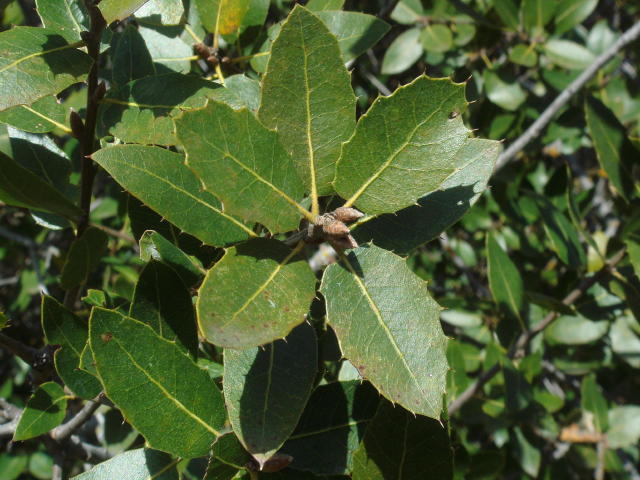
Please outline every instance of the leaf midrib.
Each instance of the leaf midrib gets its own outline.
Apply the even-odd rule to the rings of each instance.
[[[390,342],[401,360],[403,365],[416,387],[433,411],[437,411],[432,404],[427,392],[423,390],[413,372],[407,363],[404,355],[400,349],[394,337],[385,322],[380,311],[375,303],[366,287],[349,261],[342,253],[342,259],[366,298],[378,322],[382,327]]]
[[[110,341],[114,341],[125,355],[128,357],[131,362],[144,376],[162,392],[166,398],[170,400],[183,412],[189,417],[204,427],[208,431],[218,437],[222,434],[190,410],[181,402],[167,391],[165,387],[147,372],[135,359],[122,344],[114,334]],[[158,336],[159,339],[164,340],[163,338]]]
[[[4,66],[0,67],[0,74],[10,69],[18,66],[19,64],[32,58],[34,58],[58,51],[79,47],[84,45],[84,42],[81,41],[70,44],[65,45],[40,52],[35,52],[20,58]]]

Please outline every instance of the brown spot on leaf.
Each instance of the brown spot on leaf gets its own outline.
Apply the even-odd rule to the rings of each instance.
[[[109,332],[108,332],[101,334],[101,338],[104,343],[108,343],[113,338],[113,334]]]

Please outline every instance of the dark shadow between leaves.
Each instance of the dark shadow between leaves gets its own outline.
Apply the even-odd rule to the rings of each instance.
[[[371,384],[355,380],[347,382],[337,382],[318,387],[311,397],[303,415],[290,439],[281,449],[281,453],[293,456],[292,468],[324,475],[337,475],[347,473],[351,467],[350,462],[353,452],[364,436],[367,425],[375,414],[380,396]],[[353,428],[356,434],[349,435]]]
[[[77,50],[70,48],[51,52],[41,56],[53,74],[56,75],[67,74],[75,76],[79,73],[78,67],[68,53],[70,51],[74,51],[80,54],[82,53]],[[63,36],[56,34],[46,34],[46,41],[40,46],[43,52],[50,50],[58,49],[70,44]]]
[[[278,240],[259,238],[255,238],[239,244],[235,246],[236,255],[254,257],[256,260],[269,259],[273,260],[282,265],[291,253],[291,250]],[[291,264],[302,261],[307,262],[300,254],[288,259],[287,264]]]
[[[371,241],[376,245],[399,254],[405,254],[437,237],[441,233],[460,219],[470,208],[474,197],[479,194],[475,191],[475,185],[463,185],[444,190],[438,190],[425,196],[418,201],[418,205],[405,208],[393,214],[384,214],[363,223],[354,228],[352,234],[360,244]]]
[[[42,389],[35,390],[33,397],[29,401],[28,408],[41,411],[45,411],[51,414],[56,413],[60,411],[60,406],[56,403],[54,405],[54,400],[49,393]]]

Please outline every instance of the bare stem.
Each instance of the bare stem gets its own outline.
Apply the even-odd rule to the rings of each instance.
[[[51,433],[51,437],[58,442],[62,442],[68,438],[81,426],[88,420],[99,407],[101,405],[98,398],[92,401],[88,401],[76,415],[67,422],[55,428]]]
[[[615,267],[624,257],[626,250],[622,249],[611,257],[601,269],[590,277],[586,278],[561,301],[566,305],[571,305],[579,298],[605,274]],[[456,413],[465,404],[487,383],[500,371],[500,364],[495,364],[489,369],[484,372],[464,391],[454,400],[449,404],[448,409],[449,415]],[[510,349],[507,355],[509,359],[519,358],[525,353],[528,346],[533,338],[547,327],[560,315],[555,311],[549,313],[542,321],[532,328],[522,333]]]
[[[499,170],[515,157],[527,144],[539,136],[547,125],[549,124],[556,114],[587,82],[593,78],[598,71],[625,47],[640,36],[640,21],[637,22],[629,29],[608,49],[604,52],[586,69],[551,103],[534,123],[500,155],[496,164],[495,171]]]

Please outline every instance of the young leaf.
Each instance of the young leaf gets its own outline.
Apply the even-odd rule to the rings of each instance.
[[[155,450],[144,448],[140,448],[124,452],[110,459],[95,466],[86,472],[76,476],[72,477],[72,480],[113,480],[117,479],[138,480],[179,480],[179,475],[176,467],[178,463],[179,459],[174,459],[166,453]]]
[[[131,425],[144,435],[149,445],[181,457],[190,458],[206,455],[212,442],[223,433],[225,418],[223,396],[205,370],[201,369],[174,343],[159,336],[147,325],[113,311],[94,307],[89,324],[89,338],[97,370],[107,395],[120,409]]]
[[[313,221],[313,218],[298,202],[303,196],[304,186],[297,174],[292,160],[278,141],[277,133],[266,128],[246,109],[236,111],[222,103],[211,101],[205,108],[186,112],[175,120],[177,135],[187,154],[187,164],[200,179],[205,189],[220,198],[228,212],[244,219],[261,223],[274,233],[288,231],[297,228],[302,215]]]
[[[445,480],[453,478],[453,457],[447,430],[438,420],[414,415],[400,407],[392,405],[388,402],[382,402],[376,415],[369,425],[363,440],[353,459],[352,480],[378,479],[391,480],[407,480],[421,478],[434,478]]]
[[[211,245],[222,246],[256,236],[254,232],[239,220],[224,212],[220,201],[210,193],[201,190],[200,182],[185,165],[183,156],[163,148],[134,145],[121,145],[102,149],[92,155],[92,159],[106,170],[129,192],[182,230]]]
[[[24,440],[38,436],[51,430],[62,423],[66,414],[67,402],[67,398],[61,386],[54,382],[48,382],[39,386],[38,388],[29,399],[21,415],[13,437],[13,441]]]
[[[350,76],[343,64],[336,38],[329,31],[320,19],[303,7],[297,5],[283,24],[278,36],[272,45],[267,71],[263,78],[261,104],[258,112],[260,120],[268,127],[277,130],[280,140],[294,160],[300,176],[304,181],[315,203],[318,194],[325,194],[331,191],[330,184],[335,174],[335,163],[339,157],[341,144],[350,137],[355,126],[355,96],[351,87]]]
[[[298,255],[300,248],[290,249],[281,242],[270,239],[255,239],[227,250],[223,258],[209,270],[200,289],[196,306],[200,330],[208,341],[216,345],[234,348],[247,348],[264,344],[286,336],[293,328],[301,323],[315,294],[316,279],[306,260]]]
[[[131,317],[151,326],[156,333],[162,337],[174,342],[196,359],[198,343],[195,314],[190,293],[176,272],[171,268],[162,263],[153,260],[144,267],[137,282],[129,313]]]
[[[209,32],[216,34],[228,35],[236,32],[241,24],[243,19],[249,8],[250,0],[195,0],[196,5],[203,25]]]
[[[379,401],[379,396],[374,388],[368,382],[355,381],[339,382],[318,386],[311,396],[297,427],[280,451],[293,457],[292,467],[298,470],[310,471],[317,474],[330,475],[348,474],[352,469],[352,457],[364,435],[367,426],[375,414]]]
[[[466,107],[463,84],[456,84],[447,79],[432,79],[422,75],[410,84],[398,89],[390,97],[379,97],[360,119],[353,136],[343,147],[334,182],[336,190],[347,201],[345,206],[355,206],[369,215],[393,212],[416,203],[418,199],[440,187],[443,181],[455,171],[454,160],[457,152],[467,141],[470,133],[463,124],[460,114]]]
[[[112,80],[115,88],[125,85],[135,80],[155,74],[155,70],[151,56],[144,40],[134,25],[128,24],[122,33],[114,35],[111,45],[111,56],[113,64],[112,73]]]
[[[22,166],[0,151],[0,200],[8,204],[61,215],[76,222],[82,215],[82,211],[54,187],[26,168]]]
[[[101,385],[96,378],[85,371],[79,369],[81,356],[88,339],[88,328],[86,322],[79,318],[52,297],[46,295],[42,297],[41,314],[42,326],[48,345],[61,345],[54,355],[54,362],[57,373],[63,381],[76,395],[88,400],[96,397],[101,392]]]
[[[502,310],[509,313],[522,322],[521,311],[524,300],[524,290],[522,278],[516,266],[505,251],[501,247],[492,233],[486,236],[486,244],[489,284],[493,298],[500,308]]]
[[[119,21],[123,20],[132,14],[144,4],[148,0],[101,0],[99,7],[101,12],[108,25],[117,20]]]
[[[107,246],[108,238],[106,234],[101,230],[94,227],[89,227],[80,237],[74,240],[69,249],[66,260],[61,273],[60,280],[60,286],[66,290],[85,284],[88,280],[89,276],[95,269],[101,261],[103,253]]]
[[[640,161],[640,150],[636,149],[628,138],[624,127],[610,109],[597,99],[593,97],[588,97],[585,103],[585,110],[587,126],[600,164],[606,173],[611,184],[620,195],[627,201],[636,195],[637,189],[633,184],[632,165]]]
[[[21,104],[29,105],[45,96],[58,93],[70,85],[84,80],[92,62],[88,55],[76,49],[78,45],[70,44],[55,30],[31,27],[17,27],[0,33],[0,91],[4,92],[0,99],[0,111]]]
[[[58,31],[69,42],[76,42],[81,39],[80,32],[90,30],[89,15],[82,0],[36,0],[36,9],[42,21],[43,26]]]
[[[152,259],[163,263],[173,269],[181,278],[185,285],[190,287],[199,282],[203,278],[203,273],[184,252],[157,232],[149,230],[144,232],[139,241],[140,253],[140,257],[143,261],[148,262]]]
[[[358,12],[346,11],[342,11],[335,9],[324,9],[326,10],[314,12],[324,23],[332,34],[337,38],[343,62],[348,62],[356,58],[373,46],[389,31],[390,27],[387,23],[374,16]],[[309,4],[306,7],[310,9]]]
[[[440,308],[430,296],[425,283],[408,268],[405,260],[385,250],[372,245],[354,249],[338,264],[329,265],[324,274],[321,289],[326,301],[328,322],[335,331],[343,354],[384,396],[412,412],[436,418],[440,415],[447,371],[446,342],[439,320]]]
[[[500,142],[470,137],[457,153],[452,163],[456,170],[443,181],[438,189],[420,199],[417,205],[408,207],[393,214],[366,217],[352,227],[352,234],[360,244],[371,240],[378,246],[403,255],[433,239],[460,219],[479,198],[486,187],[501,149]]]
[[[230,421],[240,441],[258,462],[261,467],[282,445],[294,429],[310,395],[316,374],[317,362],[317,342],[313,328],[305,323],[293,330],[286,338],[264,346],[244,350],[224,349],[224,394]]]
[[[119,89],[110,91],[103,100],[99,113],[98,130],[100,136],[111,134],[126,143],[133,143],[167,145],[175,145],[177,141],[174,132],[172,117],[182,111],[204,106],[208,98],[212,98],[216,89],[222,88],[214,83],[198,77],[173,73],[168,73],[135,80]]]
[[[29,106],[25,105],[19,105],[0,112],[0,121],[26,132],[39,133],[46,133],[58,128],[68,133],[71,131],[67,125],[66,114],[65,108],[57,101],[55,96],[52,95],[41,98]]]

